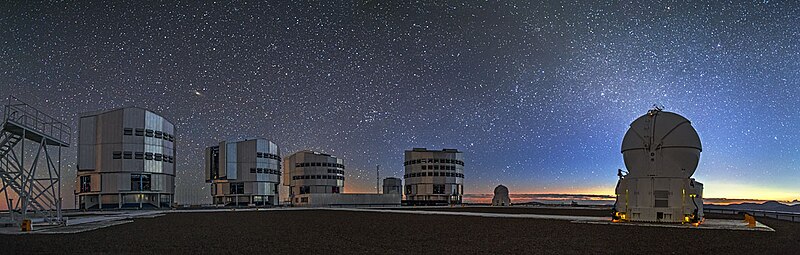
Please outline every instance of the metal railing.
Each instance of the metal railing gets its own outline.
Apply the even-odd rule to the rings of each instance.
[[[704,213],[734,214],[748,213],[756,217],[765,217],[795,222],[800,222],[800,213],[790,212],[786,212],[763,210],[747,209],[725,208],[704,208]]]
[[[70,127],[51,116],[44,113],[16,98],[10,95],[8,104],[4,107],[3,123],[8,122],[31,129],[50,139],[55,140],[60,143],[69,144],[71,140],[72,131]]]

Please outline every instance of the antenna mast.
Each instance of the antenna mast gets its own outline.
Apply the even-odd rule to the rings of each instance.
[[[380,194],[380,176],[379,172],[380,168],[380,164],[379,163],[376,167],[376,194]]]

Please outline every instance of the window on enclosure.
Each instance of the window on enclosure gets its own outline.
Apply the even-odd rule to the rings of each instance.
[[[90,192],[91,190],[91,176],[81,176],[80,179],[80,192]]]
[[[231,183],[230,186],[230,190],[231,194],[244,194],[244,183]]]
[[[150,191],[151,189],[151,176],[147,174],[131,174],[131,190],[134,191]]]
[[[443,184],[434,184],[433,187],[433,194],[444,194],[445,192],[445,185]]]

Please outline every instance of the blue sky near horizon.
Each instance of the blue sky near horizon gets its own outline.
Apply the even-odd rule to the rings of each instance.
[[[465,151],[465,192],[488,193],[499,183],[508,186],[513,193],[578,193],[611,194],[616,181],[616,169],[624,168],[619,145],[629,123],[656,104],[689,118],[700,135],[704,148],[695,178],[705,184],[706,197],[773,199],[800,199],[800,118],[797,114],[800,85],[800,5],[790,1],[759,1],[735,3],[654,1],[627,3],[501,1],[383,2],[376,1],[288,3],[272,2],[105,3],[101,4],[8,2],[0,3],[0,97],[14,95],[76,126],[78,113],[124,106],[148,107],[176,123],[178,130],[178,200],[197,200],[208,196],[209,190],[203,180],[202,149],[225,139],[264,137],[283,147],[284,156],[301,149],[317,150],[345,158],[347,192],[374,191],[375,165],[380,163],[382,175],[403,176],[403,151],[414,147],[455,148]],[[74,176],[74,151],[67,153],[68,176]]]

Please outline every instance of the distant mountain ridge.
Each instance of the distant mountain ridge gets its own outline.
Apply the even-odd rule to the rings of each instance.
[[[787,212],[791,212],[800,213],[800,204],[796,200],[790,205],[786,204],[776,201],[769,201],[761,203],[756,203],[748,202],[736,204],[724,205],[715,205],[709,204],[703,206],[710,209],[715,208],[724,209],[728,208],[733,209],[760,210],[771,211]]]
[[[522,205],[542,205],[546,204],[551,205],[558,205],[571,204],[575,202],[581,205],[606,205],[611,206],[614,202],[614,196],[606,195],[580,194],[544,194],[522,193],[511,193],[509,195],[513,204]],[[493,196],[493,194],[474,193],[468,193],[463,195],[463,201],[466,203],[481,204],[490,203]]]

